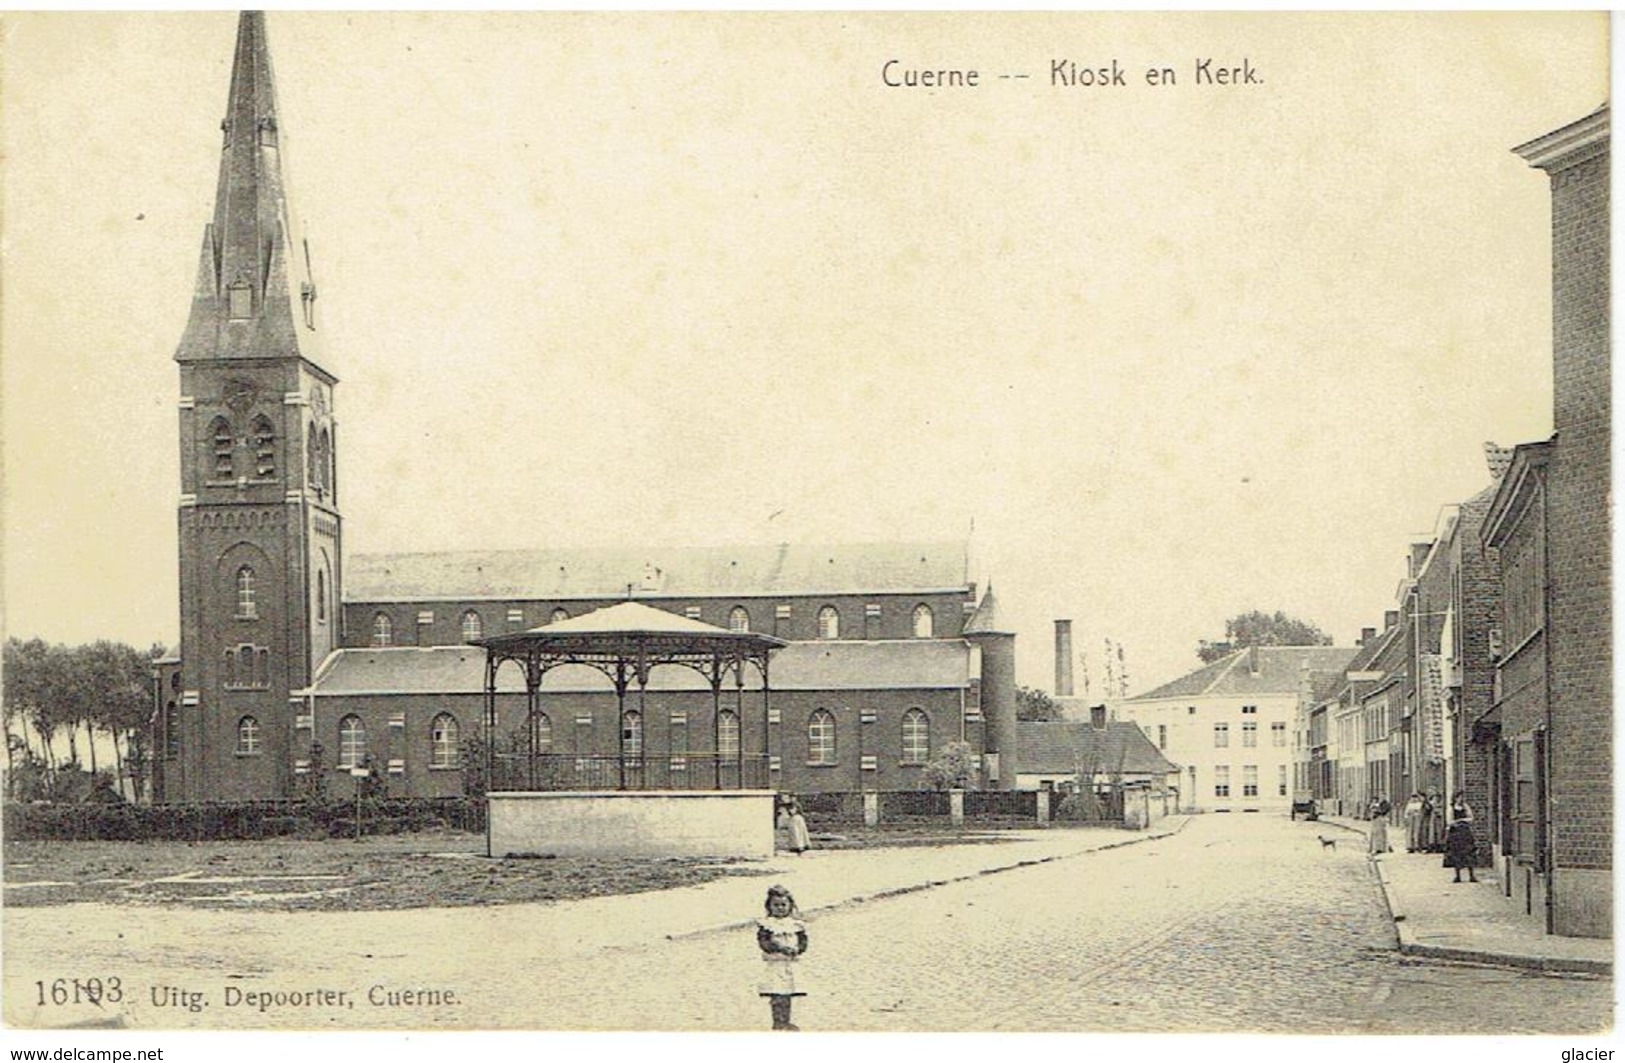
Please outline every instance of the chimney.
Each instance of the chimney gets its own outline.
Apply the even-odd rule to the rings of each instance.
[[[1396,610],[1389,610],[1384,612],[1384,631],[1390,630],[1398,624],[1399,618],[1399,612]]]
[[[1511,464],[1514,452],[1513,448],[1502,447],[1492,442],[1485,442],[1483,446],[1488,469],[1492,480],[1499,482]]]
[[[1056,619],[1054,623],[1055,681],[1054,690],[1056,697],[1070,697],[1074,695],[1072,635],[1070,619]]]
[[[1090,711],[1091,725],[1097,729],[1104,729],[1106,726],[1106,706],[1102,704],[1091,706]]]
[[[1377,633],[1375,628],[1367,627],[1362,629],[1360,639],[1358,645],[1364,646],[1374,639]]]

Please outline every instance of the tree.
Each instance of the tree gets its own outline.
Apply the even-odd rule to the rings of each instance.
[[[12,637],[5,641],[3,663],[0,672],[3,676],[3,691],[0,695],[3,704],[5,729],[8,736],[12,735],[14,723],[22,739],[23,749],[32,752],[27,738],[31,723],[36,734],[42,711],[40,707],[45,689],[43,681],[43,662],[49,647],[44,641],[36,638],[25,641]],[[8,752],[12,748],[8,737]]]
[[[935,758],[921,769],[921,786],[926,789],[941,790],[974,788],[977,780],[976,756],[971,746],[963,741],[954,741],[946,744]]]
[[[128,645],[104,640],[77,647],[49,644],[37,638],[26,641],[7,639],[4,656],[4,683],[5,721],[8,735],[15,721],[23,732],[22,750],[28,751],[27,732],[31,729],[41,742],[40,759],[50,789],[60,766],[53,747],[54,736],[65,731],[69,743],[68,765],[78,770],[78,730],[82,725],[87,732],[91,774],[98,772],[96,731],[112,736],[115,759],[123,773],[124,750],[146,728],[151,703],[149,658]],[[8,739],[8,752],[16,748]]]
[[[1036,688],[1018,685],[1016,689],[1016,716],[1019,721],[1057,721],[1063,717],[1063,707],[1045,692]]]
[[[1281,611],[1270,614],[1255,610],[1235,615],[1226,621],[1224,641],[1201,640],[1196,654],[1205,663],[1211,663],[1239,649],[1255,646],[1311,646],[1332,645],[1332,638],[1312,622],[1290,616]]]
[[[78,670],[87,685],[89,702],[87,724],[108,734],[112,740],[118,778],[124,778],[126,757],[124,750],[135,736],[145,729],[152,710],[151,660],[163,654],[161,647],[155,646],[145,654],[126,644],[101,640],[75,651],[80,663]],[[92,732],[91,751],[94,772],[94,736]]]

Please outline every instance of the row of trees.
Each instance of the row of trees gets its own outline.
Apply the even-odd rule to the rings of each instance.
[[[152,705],[150,661],[167,653],[163,645],[153,645],[145,654],[128,645],[106,640],[75,646],[9,638],[3,648],[3,703],[7,768],[12,796],[61,797],[66,777],[112,769],[115,778],[141,780],[150,759],[145,740]],[[114,761],[109,765],[98,757],[98,735],[108,738]],[[66,755],[61,752],[59,738],[66,739]]]

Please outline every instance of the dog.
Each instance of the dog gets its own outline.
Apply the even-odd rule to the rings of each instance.
[[[1337,838],[1331,838],[1321,835],[1316,835],[1323,849],[1331,849],[1335,850],[1337,842]]]

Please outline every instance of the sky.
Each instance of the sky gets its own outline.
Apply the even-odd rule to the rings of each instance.
[[[1411,540],[1428,538],[1442,509],[1489,486],[1481,445],[1543,439],[1551,433],[1549,185],[1510,149],[1589,113],[1607,98],[1607,14],[1436,14],[338,14],[268,14],[288,181],[309,240],[335,394],[346,551],[964,539],[1018,634],[1018,680],[1049,689],[1053,619],[1069,617],[1098,694],[1103,640],[1122,644],[1132,694],[1196,668],[1195,646],[1248,608],[1293,612],[1348,643],[1392,606]],[[4,226],[0,365],[6,634],[62,641],[177,641],[178,344],[215,188],[234,13],[0,15]],[[975,88],[888,87],[882,73],[891,70],[977,69]],[[1055,62],[1121,70],[1125,85],[1054,85]],[[1252,71],[1258,84],[1198,84],[1203,59]],[[1151,68],[1172,68],[1175,85],[1147,85]]]

